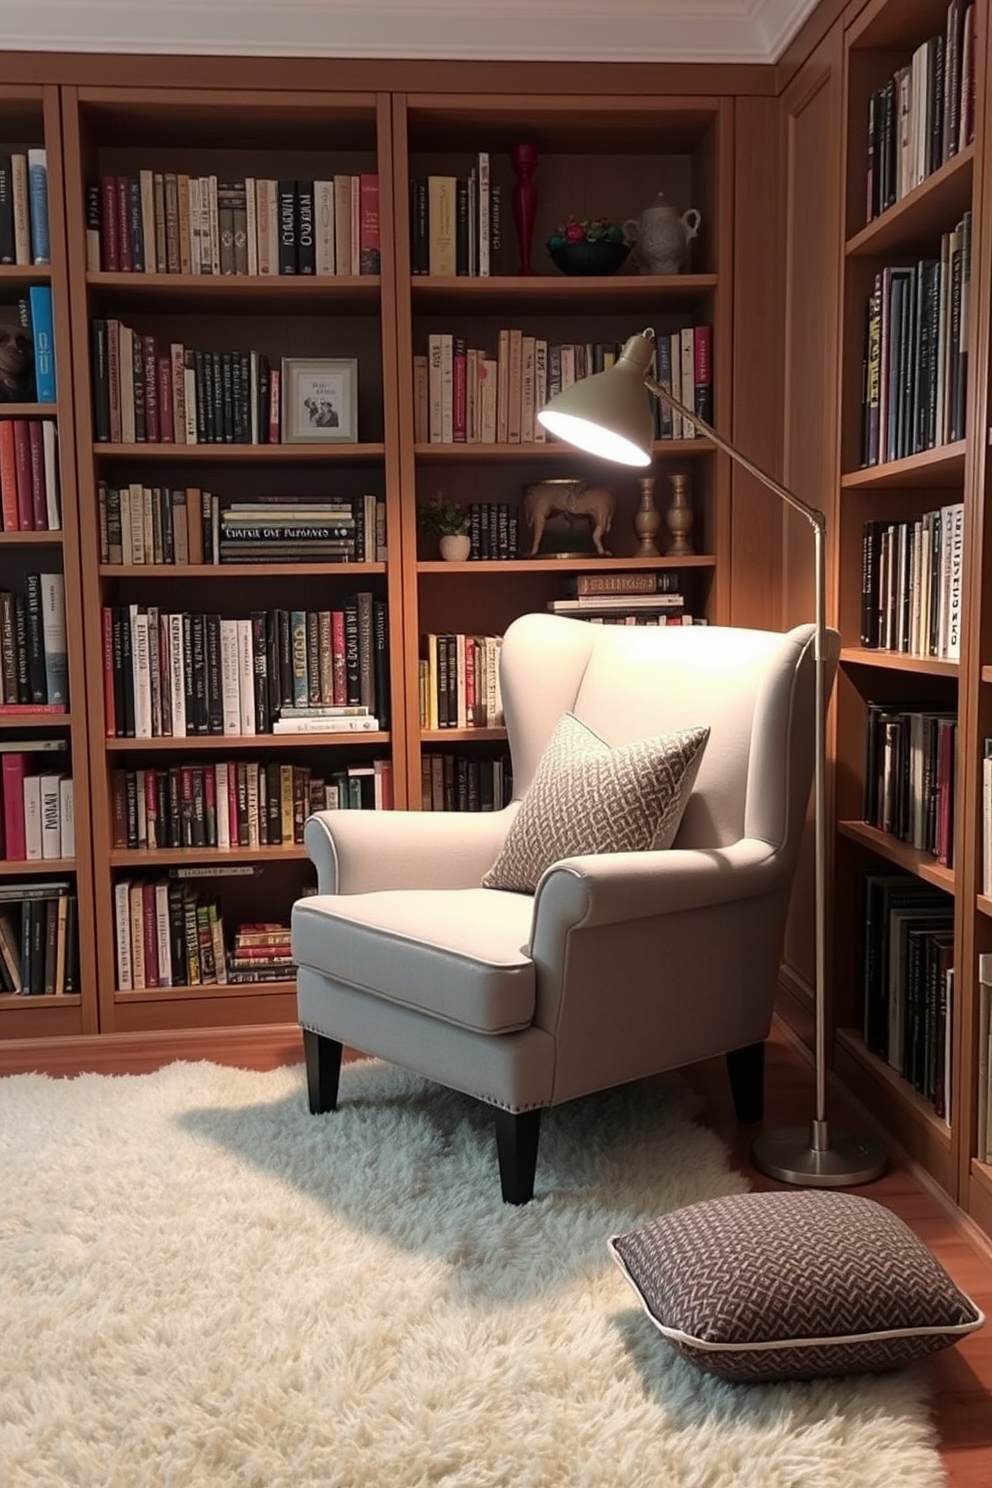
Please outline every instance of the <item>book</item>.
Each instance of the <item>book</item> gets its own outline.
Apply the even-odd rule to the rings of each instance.
[[[34,360],[38,403],[55,403],[57,399],[57,390],[54,329],[51,286],[31,284],[28,291],[31,329],[34,349]]]

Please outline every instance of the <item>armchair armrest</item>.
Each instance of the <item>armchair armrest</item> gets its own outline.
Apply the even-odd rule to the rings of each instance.
[[[409,887],[433,889],[476,887],[500,850],[514,811],[509,807],[498,812],[472,813],[408,811],[324,811],[309,816],[304,829],[304,845],[317,870],[319,892],[348,894]]]
[[[537,887],[534,918],[535,934],[543,917],[564,925],[588,928],[704,908],[753,897],[773,890],[781,865],[781,854],[763,839],[744,838],[722,849],[671,849],[665,851],[584,855],[561,860],[547,871]]]

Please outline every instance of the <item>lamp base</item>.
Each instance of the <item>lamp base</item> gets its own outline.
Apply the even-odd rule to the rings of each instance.
[[[887,1165],[887,1153],[882,1144],[872,1138],[835,1131],[827,1132],[825,1123],[813,1122],[810,1126],[788,1128],[761,1134],[752,1146],[752,1160],[763,1173],[782,1182],[809,1187],[827,1188],[852,1186],[871,1182],[883,1173]]]

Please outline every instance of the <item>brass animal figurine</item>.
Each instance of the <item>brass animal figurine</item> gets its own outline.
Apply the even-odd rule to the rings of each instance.
[[[588,486],[580,480],[554,480],[535,483],[525,488],[524,503],[524,517],[534,532],[529,557],[537,554],[548,518],[556,514],[588,517],[592,523],[592,540],[598,555],[610,556],[602,541],[611,527],[616,508],[616,495],[606,486]]]

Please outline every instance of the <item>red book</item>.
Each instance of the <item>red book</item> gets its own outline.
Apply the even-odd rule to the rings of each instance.
[[[144,798],[146,829],[146,843],[148,848],[154,848],[160,845],[159,839],[157,810],[158,806],[158,771],[147,767],[143,773]]]
[[[120,267],[116,177],[112,175],[105,175],[100,178],[101,211],[100,216],[100,249],[102,270],[109,272],[118,272]]]
[[[467,351],[465,339],[457,336],[453,338],[452,373],[452,441],[458,443],[465,443],[467,435]]]
[[[237,771],[235,765],[232,761],[228,767],[228,805],[229,835],[230,845],[234,847],[245,845],[240,840],[238,822],[238,804]]]
[[[34,530],[43,531],[48,530],[45,465],[42,424],[37,420],[29,420],[28,425],[30,452],[31,492]]]
[[[22,861],[26,859],[25,817],[24,806],[24,785],[27,757],[23,752],[3,753],[0,762],[0,772],[2,776],[3,811],[4,816],[6,857],[7,861]]]
[[[171,356],[161,356],[157,358],[158,380],[158,418],[160,443],[175,443],[173,400],[172,367]]]
[[[0,509],[4,531],[19,531],[18,485],[13,420],[0,420]]]
[[[211,832],[208,830],[208,844],[216,845],[217,800],[216,779],[215,768],[207,767],[204,772],[203,787],[205,814],[208,825],[212,824],[212,842],[210,842]]]
[[[358,272],[362,275],[379,275],[381,263],[379,209],[379,185],[378,176],[374,174],[362,174],[359,178],[359,265]]]
[[[23,531],[35,530],[34,505],[32,497],[31,451],[30,444],[29,421],[24,419],[14,419],[14,446],[17,487],[19,529]]]
[[[119,266],[121,271],[132,272],[133,266],[131,245],[129,183],[127,176],[117,176],[115,193]]]
[[[333,705],[347,705],[347,691],[345,649],[345,618],[343,610],[334,610],[331,614],[332,671]]]
[[[104,711],[106,737],[111,738],[117,737],[114,680],[113,613],[111,607],[105,605],[102,612],[103,632]]]
[[[281,443],[281,424],[280,419],[281,397],[281,373],[279,368],[272,367],[269,374],[270,394],[268,442],[273,443]]]
[[[0,707],[0,716],[12,717],[38,715],[65,715],[67,711],[66,706],[61,703],[2,703]]]

